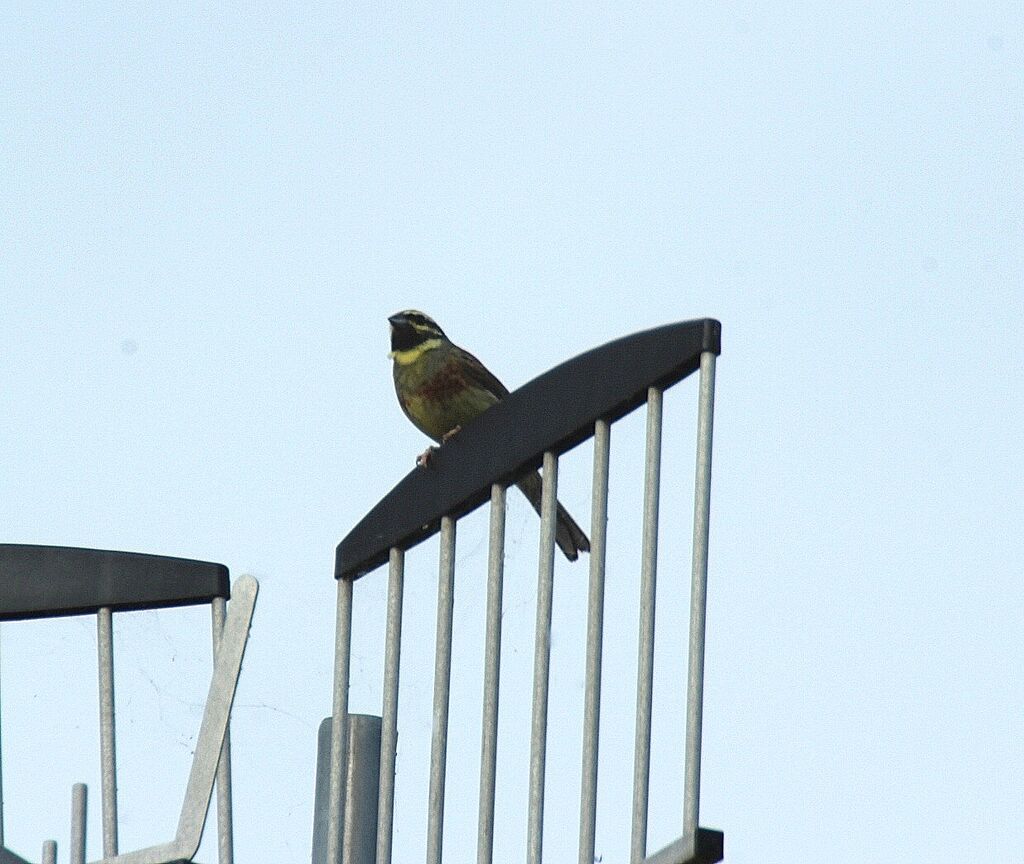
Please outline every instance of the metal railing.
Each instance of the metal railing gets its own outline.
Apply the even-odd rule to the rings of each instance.
[[[720,350],[720,324],[705,319],[670,325],[620,339],[575,358],[531,381],[477,418],[435,453],[430,470],[414,469],[346,537],[337,549],[337,628],[330,747],[323,747],[319,788],[314,864],[391,863],[395,807],[395,776],[405,551],[435,533],[441,534],[426,844],[427,864],[440,864],[442,850],[453,622],[452,618],[456,526],[459,518],[489,499],[490,515],[477,847],[477,864],[493,862],[506,487],[527,472],[543,467],[527,813],[527,863],[542,864],[555,537],[559,456],[586,439],[594,438],[591,538],[579,831],[579,863],[592,864],[595,853],[610,431],[612,424],[641,405],[647,405],[647,436],[643,508],[639,637],[630,864],[711,864],[722,859],[723,834],[698,827],[710,479],[715,360]],[[663,391],[697,370],[700,375],[683,794],[680,839],[650,856],[646,849],[649,793]],[[353,770],[377,744],[377,739],[357,743],[348,716],[354,582],[386,561],[389,566],[378,772],[375,778]],[[366,785],[376,786],[377,808],[357,807],[353,802],[366,796]]]
[[[98,864],[165,864],[192,860],[199,847],[215,785],[217,792],[218,853],[220,864],[232,864],[233,854],[229,720],[258,590],[257,580],[245,575],[229,586],[227,567],[219,564],[142,554],[79,548],[0,544],[0,622],[95,613],[97,620],[102,842],[103,858]],[[113,622],[115,612],[204,604],[210,604],[214,661],[213,673],[175,836],[171,842],[125,853],[119,851],[114,680]],[[75,864],[85,863],[87,786],[76,782],[72,790],[70,861]],[[3,799],[0,785],[0,864],[27,864],[25,859],[3,846]],[[56,862],[56,841],[48,840],[43,843],[42,862]]]

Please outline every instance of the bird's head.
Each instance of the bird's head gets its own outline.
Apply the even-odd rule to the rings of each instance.
[[[447,338],[442,330],[433,319],[421,312],[414,310],[405,310],[389,317],[391,342],[390,356],[397,362],[402,364],[412,362],[425,352],[442,344]]]

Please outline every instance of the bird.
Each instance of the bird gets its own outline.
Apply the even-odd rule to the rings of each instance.
[[[400,406],[413,425],[440,445],[460,431],[462,426],[507,396],[510,392],[476,357],[453,343],[433,319],[420,311],[409,309],[389,316],[394,385]],[[579,552],[590,552],[590,544],[586,535],[562,505],[557,503],[556,543],[569,561],[577,560]],[[542,483],[540,474],[535,471],[519,479],[516,484],[539,515],[541,511]],[[426,466],[435,447],[431,447],[417,459],[417,465]]]

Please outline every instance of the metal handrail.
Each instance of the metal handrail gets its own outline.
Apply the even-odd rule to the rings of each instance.
[[[101,811],[103,860],[148,863],[191,859],[199,845],[210,797],[216,782],[219,860],[224,864],[233,861],[230,756],[227,725],[258,586],[252,577],[243,576],[235,582],[236,600],[227,611],[227,601],[231,596],[228,567],[217,563],[124,551],[22,544],[0,544],[0,622],[94,614],[97,620],[98,676],[100,719]],[[207,604],[211,605],[214,675],[175,841],[161,846],[119,854],[114,693],[113,615],[125,611]],[[73,789],[71,853],[73,864],[85,861],[86,786],[76,783]],[[2,814],[3,800],[0,790],[0,861],[23,861],[3,846]],[[52,846],[44,845],[44,861]]]

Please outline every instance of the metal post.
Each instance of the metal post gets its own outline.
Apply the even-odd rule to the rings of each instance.
[[[42,864],[56,864],[57,858],[57,845],[55,840],[46,840],[42,846],[42,854],[41,858]]]
[[[630,864],[641,864],[646,854],[652,711],[655,627],[656,582],[662,419],[662,391],[652,386],[648,391],[647,429],[640,597],[639,608],[637,686],[631,845]]]
[[[506,488],[498,483],[491,486],[491,496],[485,643],[480,787],[477,864],[491,864],[493,857],[495,796],[501,642],[501,628],[506,500]]]
[[[441,519],[440,538],[440,551],[435,656],[435,669],[428,811],[427,864],[441,864],[443,839],[444,805],[452,645],[455,561],[456,522],[452,517],[446,516]]]
[[[685,751],[683,837],[695,836],[699,817],[700,771],[707,582],[714,395],[716,357],[711,351],[701,354],[700,367],[692,568]]]
[[[350,714],[347,722],[349,759],[345,777],[345,820],[342,844],[342,861],[346,864],[375,864],[381,719],[374,715]],[[321,724],[318,734],[318,741],[313,841],[311,864],[327,864],[326,849],[327,830],[331,815],[329,811],[329,781],[332,744],[332,718],[328,717]]]
[[[377,843],[377,864],[391,864],[394,812],[395,772],[397,744],[397,715],[398,709],[402,608],[404,585],[404,551],[393,547],[390,551],[389,582],[388,588],[383,687],[383,697]]]
[[[230,736],[230,728],[225,733],[223,744],[218,765],[216,782],[217,796],[218,854],[220,864],[233,864],[233,829]],[[212,634],[214,663],[218,652],[226,616],[226,599],[216,596],[211,602]]]
[[[588,604],[581,799],[579,855],[579,864],[593,864],[595,858],[600,708],[607,523],[609,459],[610,447],[610,424],[604,420],[598,420],[595,425],[592,495],[590,574]]]
[[[342,864],[342,841],[345,816],[344,811],[344,790],[348,740],[347,725],[352,625],[353,585],[351,580],[343,578],[337,580],[336,645],[333,679],[333,694],[328,806],[327,864]]]
[[[103,857],[115,857],[118,852],[118,836],[115,733],[112,621],[111,608],[103,607],[98,610],[97,618],[101,754],[101,796]]]
[[[72,788],[71,827],[71,833],[69,851],[70,864],[85,864],[86,852],[87,795],[87,786],[83,783],[75,783]]]
[[[543,456],[543,473],[538,578],[538,591],[535,633],[535,652],[530,765],[527,852],[527,864],[541,864],[542,857],[548,699],[553,595],[554,550],[557,512],[557,456],[548,450]]]

